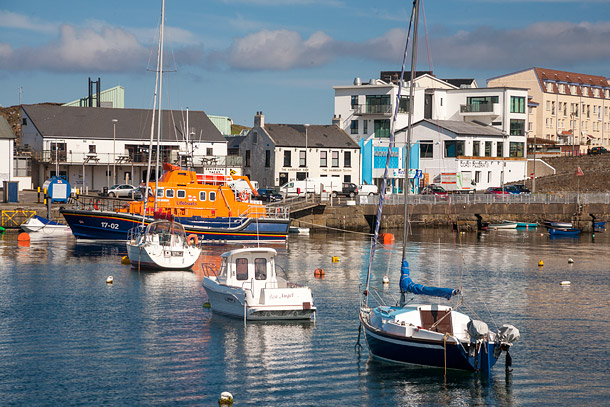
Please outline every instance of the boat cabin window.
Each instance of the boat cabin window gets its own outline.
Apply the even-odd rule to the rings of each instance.
[[[166,197],[169,198],[173,198],[174,196],[174,190],[170,189],[167,189],[166,192]]]
[[[255,279],[258,280],[266,280],[267,278],[267,259],[265,258],[255,258]]]
[[[216,192],[210,192],[209,195],[209,200],[211,201],[215,201],[216,199]]]
[[[164,195],[164,189],[162,188],[158,188],[157,191],[157,196],[158,198],[162,198]]]
[[[200,191],[199,194],[199,200],[202,201],[206,201],[206,193],[207,195],[206,191]]]
[[[218,277],[221,278],[227,278],[227,265],[226,258],[223,258],[221,263],[219,272],[218,273]]]
[[[247,258],[237,258],[235,263],[236,267],[236,279],[239,280],[247,280],[248,278],[248,262]]]
[[[177,193],[177,198],[185,198],[186,196],[186,191],[184,190],[178,190]]]

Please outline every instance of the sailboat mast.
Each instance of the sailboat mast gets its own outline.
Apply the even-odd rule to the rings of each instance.
[[[159,63],[158,67],[159,83],[159,102],[158,106],[157,137],[156,162],[155,173],[156,177],[155,182],[155,203],[154,210],[157,211],[157,191],[159,179],[160,144],[162,124],[162,93],[163,73],[164,31],[165,9],[165,0],[162,0],[162,9],[159,40]]]
[[[410,79],[409,100],[409,108],[407,132],[406,143],[406,150],[404,180],[403,192],[405,200],[404,209],[404,221],[406,224],[403,228],[403,240],[402,259],[406,259],[406,250],[408,234],[410,228],[409,217],[408,195],[410,190],[409,177],[409,170],[411,143],[412,127],[412,117],[414,113],[414,83],[416,74],[417,54],[418,30],[419,8],[420,0],[414,0],[414,20],[412,46]]]

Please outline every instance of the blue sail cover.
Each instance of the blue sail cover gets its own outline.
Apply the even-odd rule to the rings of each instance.
[[[407,260],[403,258],[401,269],[400,288],[401,292],[407,292],[419,295],[425,295],[445,298],[449,300],[454,295],[458,294],[459,290],[447,288],[429,287],[419,284],[414,283],[410,277],[409,266]]]

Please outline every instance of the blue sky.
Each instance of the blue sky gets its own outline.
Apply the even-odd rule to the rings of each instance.
[[[163,106],[175,109],[203,110],[210,114],[230,116],[237,124],[251,126],[255,112],[262,110],[268,123],[297,123],[330,124],[333,113],[333,85],[350,85],[356,76],[365,80],[378,77],[381,70],[399,70],[412,1],[310,0],[166,0],[167,69],[174,71],[166,76]],[[121,85],[125,88],[125,105],[131,108],[150,108],[152,103],[157,36],[162,0],[49,1],[45,0],[0,1],[0,106],[18,105],[20,86],[22,103],[67,102],[88,95],[88,78],[101,78],[102,90]],[[423,2],[425,18],[420,21],[420,45],[418,70],[432,70],[440,78],[474,78],[484,87],[488,78],[534,66],[610,77],[610,0],[504,0],[429,0]]]

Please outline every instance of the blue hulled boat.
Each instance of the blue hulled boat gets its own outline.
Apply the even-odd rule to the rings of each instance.
[[[581,232],[581,228],[557,228],[549,227],[548,230],[550,235],[553,236],[571,236],[575,237],[579,236]]]

